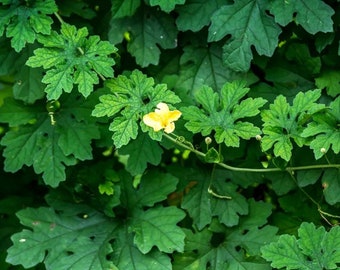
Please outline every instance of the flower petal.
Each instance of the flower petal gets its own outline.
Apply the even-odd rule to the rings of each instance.
[[[162,102],[158,103],[156,107],[158,108],[154,111],[157,113],[165,113],[169,112],[169,108],[167,104]]]
[[[175,129],[175,124],[172,122],[171,122],[165,127],[164,131],[167,133],[172,133]]]
[[[182,113],[180,111],[176,110],[172,111],[169,111],[167,114],[167,121],[172,122],[177,121],[180,117]]]
[[[162,124],[162,120],[160,116],[155,112],[151,112],[148,114],[144,115],[143,120],[144,124],[148,126],[153,128],[155,130],[153,131],[158,131],[164,128],[164,126]]]

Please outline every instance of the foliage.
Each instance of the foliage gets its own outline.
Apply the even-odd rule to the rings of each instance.
[[[314,224],[308,223],[302,223],[298,231],[299,240],[298,241],[294,235],[281,235],[278,241],[266,246],[262,248],[263,257],[268,260],[273,262],[270,264],[274,267],[279,268],[286,267],[286,269],[336,269],[340,259],[339,248],[340,243],[339,240],[339,227],[334,227],[327,233],[323,227],[316,229]]]
[[[247,0],[228,1],[178,0],[165,1],[157,0],[73,1],[51,0],[0,0],[0,159],[3,169],[0,173],[0,269],[76,269],[173,270],[236,269],[336,269],[340,267],[339,248],[340,166],[340,65],[339,18],[340,2],[335,0],[289,1]]]

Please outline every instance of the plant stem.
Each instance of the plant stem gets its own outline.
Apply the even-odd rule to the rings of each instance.
[[[289,167],[284,168],[286,169],[274,168],[246,168],[230,166],[230,165],[223,163],[215,163],[218,165],[228,170],[240,172],[248,172],[261,173],[276,172],[280,172],[284,171],[291,172],[301,170],[317,169],[332,168],[336,168],[340,169],[340,164],[325,164],[309,165],[305,166]],[[190,145],[185,143],[185,142],[186,141],[182,142],[178,139],[179,137],[173,134],[174,137],[164,133],[164,136],[171,141],[179,146],[192,152],[199,156],[204,158],[205,154],[202,152],[195,149]]]

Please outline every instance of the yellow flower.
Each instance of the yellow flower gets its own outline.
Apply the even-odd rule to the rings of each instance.
[[[174,131],[175,127],[174,121],[178,120],[181,115],[181,112],[177,110],[171,111],[169,111],[169,108],[167,104],[161,102],[157,105],[157,109],[155,109],[155,112],[151,112],[143,116],[143,121],[147,126],[152,127],[155,131],[159,131],[163,128],[166,133],[170,133]]]

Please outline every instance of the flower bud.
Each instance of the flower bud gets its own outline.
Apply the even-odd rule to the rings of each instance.
[[[327,152],[326,148],[322,147],[320,150],[321,153],[325,154]]]
[[[212,143],[212,139],[210,137],[206,137],[205,139],[205,143],[206,145],[210,145]]]

